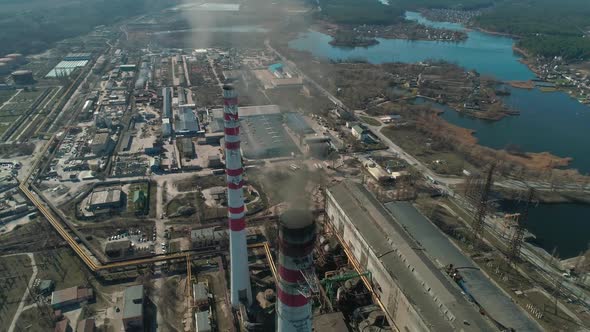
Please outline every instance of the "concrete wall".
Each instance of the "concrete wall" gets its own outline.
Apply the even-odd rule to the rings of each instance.
[[[430,331],[430,330],[405,296],[403,290],[385,269],[378,258],[369,247],[362,237],[355,229],[343,212],[337,205],[329,193],[327,194],[326,211],[329,220],[350,249],[351,249],[356,260],[366,270],[371,272],[371,280],[377,296],[386,308],[386,314],[391,324],[401,331]]]

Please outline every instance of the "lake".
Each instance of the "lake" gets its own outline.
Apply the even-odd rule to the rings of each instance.
[[[590,153],[586,145],[590,140],[590,108],[562,92],[545,93],[537,89],[528,90],[509,88],[511,95],[505,98],[507,105],[522,112],[519,116],[509,117],[497,122],[491,122],[463,116],[459,113],[447,110],[442,116],[449,122],[475,131],[480,144],[494,148],[503,148],[509,144],[516,144],[531,152],[542,152],[547,151],[559,156],[573,158],[571,166],[585,173],[590,173]],[[311,30],[288,43],[290,47],[302,51],[307,51],[318,57],[340,60],[362,58],[371,63],[399,62],[414,63],[431,59],[441,59],[504,81],[534,79],[535,75],[527,66],[518,61],[522,58],[512,50],[514,41],[510,38],[466,29],[461,24],[429,21],[418,13],[408,12],[406,18],[434,27],[468,31],[468,39],[463,42],[414,41],[378,38],[380,44],[369,47],[345,48],[330,45],[331,36]],[[552,205],[542,205],[531,211],[529,230],[537,235],[539,245],[550,252],[557,245],[562,258],[574,256],[587,247],[590,233],[590,205],[556,204]]]
[[[550,152],[558,156],[574,158],[571,166],[585,173],[590,172],[590,156],[587,152],[585,142],[590,141],[590,107],[582,104],[562,92],[544,93],[537,89],[527,90],[508,88],[512,95],[505,98],[508,105],[520,111],[521,115],[492,123],[450,112],[443,115],[446,120],[454,124],[474,130],[481,145],[496,148],[503,148],[509,144],[519,145],[531,152]],[[440,59],[457,64],[467,69],[473,69],[483,74],[493,76],[502,81],[534,79],[535,75],[527,66],[519,62],[520,57],[512,50],[513,41],[511,38],[483,33],[478,31],[468,31],[468,39],[464,42],[414,41],[378,38],[380,44],[369,47],[345,48],[330,45],[331,36],[315,31],[309,31],[289,43],[290,48],[310,52],[315,56],[337,60],[356,58],[366,59],[370,63],[400,62],[414,63],[431,59]],[[418,13],[409,12],[406,17],[439,28],[464,29],[461,25],[452,23],[430,22]]]

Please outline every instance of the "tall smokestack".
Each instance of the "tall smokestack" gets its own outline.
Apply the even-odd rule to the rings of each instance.
[[[309,211],[297,210],[287,212],[282,215],[279,227],[279,250],[278,259],[279,281],[277,287],[278,300],[277,315],[277,332],[306,332],[312,330],[312,311],[309,299],[315,278],[313,270],[313,251],[316,234],[315,224]]]
[[[243,183],[242,175],[243,171],[241,158],[237,93],[231,85],[223,85],[224,112],[225,150],[228,209],[230,236],[231,305],[236,309],[242,301],[246,305],[251,304],[252,298],[248,265],[248,257],[246,237],[244,212]]]

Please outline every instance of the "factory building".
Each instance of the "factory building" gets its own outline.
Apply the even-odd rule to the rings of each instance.
[[[371,272],[369,281],[374,294],[374,299],[384,309],[388,321],[400,331],[495,331],[499,329],[492,325],[492,321],[483,316],[462,292],[461,288],[424,254],[419,243],[415,242],[377,200],[360,184],[349,181],[345,181],[327,190],[326,195],[326,212],[329,221],[344,245],[348,248],[358,269]]]
[[[211,332],[213,331],[211,325],[210,319],[211,315],[208,309],[205,311],[200,311],[195,313],[195,331],[198,332]]]
[[[122,318],[125,331],[143,331],[144,295],[144,289],[143,285],[134,285],[126,288],[124,294],[124,299],[123,314]]]
[[[99,133],[95,135],[90,144],[90,148],[93,154],[97,156],[101,156],[110,153],[114,147],[114,143],[111,138],[109,133]]]
[[[131,246],[131,241],[128,239],[124,239],[122,240],[114,241],[110,241],[105,244],[105,252],[109,257],[114,258],[118,258],[125,257],[130,252]]]
[[[29,70],[18,70],[14,72],[12,72],[11,76],[13,80],[16,85],[31,85],[36,83],[33,76],[33,72]]]
[[[75,69],[86,66],[90,60],[90,56],[89,53],[80,53],[80,56],[75,55],[75,54],[71,56],[67,56],[52,69],[45,77],[47,78],[66,77],[70,75]]]
[[[93,211],[107,209],[118,208],[122,206],[122,192],[120,188],[105,188],[105,189],[94,191],[90,195],[88,203],[88,210]]]
[[[184,107],[182,107],[179,111],[175,120],[175,134],[181,136],[196,136],[200,130],[198,121],[192,109]]]
[[[193,159],[195,156],[195,150],[194,145],[191,138],[185,137],[184,137],[177,140],[178,148],[182,158],[189,159]]]
[[[253,159],[284,157],[291,155],[291,153],[299,153],[297,147],[283,127],[283,115],[277,105],[266,105],[262,106],[258,106],[240,107],[240,138],[243,142],[241,148],[244,158]],[[223,110],[214,108],[211,112],[213,119],[212,124],[216,121],[223,122]]]
[[[64,57],[63,60],[66,61],[89,61],[91,58],[92,54],[90,53],[70,53]]]
[[[275,63],[277,64],[270,65],[267,69],[255,70],[253,72],[256,77],[260,80],[265,89],[301,89],[303,86],[303,79],[289,68],[285,66],[281,63]]]
[[[172,134],[172,126],[169,118],[163,118],[162,121],[162,136],[165,137],[170,137]]]
[[[285,122],[288,127],[296,134],[300,136],[308,135],[310,134],[314,134],[315,132],[311,126],[307,122],[303,116],[298,113],[290,112],[285,114]]]
[[[163,96],[162,103],[162,118],[171,118],[172,116],[172,89],[167,87],[162,89],[162,98]]]

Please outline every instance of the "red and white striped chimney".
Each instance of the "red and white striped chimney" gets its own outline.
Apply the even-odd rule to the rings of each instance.
[[[279,244],[278,263],[279,281],[277,287],[278,300],[277,315],[277,332],[312,332],[312,310],[310,300],[310,277],[316,278],[313,272],[313,251],[316,235],[315,224],[309,211],[295,211],[288,211],[282,215],[279,227]]]
[[[228,211],[230,235],[230,268],[231,280],[230,284],[231,296],[231,303],[234,308],[238,308],[239,304],[243,303],[248,306],[252,303],[252,297],[248,261],[248,256],[245,225],[245,213],[243,193],[243,171],[240,146],[238,107],[237,94],[232,85],[223,85],[224,112],[225,152],[227,187]]]

